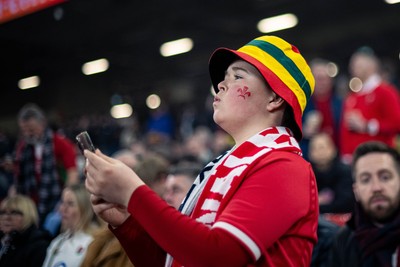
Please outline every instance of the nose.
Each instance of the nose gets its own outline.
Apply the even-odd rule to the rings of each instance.
[[[170,205],[172,205],[172,201],[173,197],[171,192],[166,192],[163,197],[166,202]]]
[[[217,93],[221,92],[219,91],[224,91],[226,89],[226,85],[224,80],[222,80],[222,81],[218,83],[217,88],[218,86],[218,92]]]
[[[371,186],[373,191],[376,192],[381,191],[382,189],[382,185],[380,181],[378,180],[380,179],[372,179],[372,183]]]

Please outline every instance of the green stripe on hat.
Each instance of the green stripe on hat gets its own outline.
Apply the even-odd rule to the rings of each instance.
[[[246,45],[256,46],[276,59],[290,74],[294,78],[298,84],[300,88],[302,88],[305,94],[307,99],[311,96],[312,91],[310,85],[308,81],[296,64],[293,60],[289,57],[280,49],[274,45],[266,41],[258,40],[253,40]],[[266,65],[268,65],[265,62],[259,61]]]

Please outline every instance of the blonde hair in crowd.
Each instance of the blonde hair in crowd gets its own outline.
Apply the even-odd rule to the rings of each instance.
[[[76,198],[78,209],[79,209],[80,217],[79,223],[76,228],[76,232],[82,230],[82,231],[90,234],[99,226],[99,222],[93,211],[91,203],[89,194],[85,188],[84,184],[74,184],[76,185],[71,185],[64,188],[64,190],[70,190]]]
[[[28,197],[23,195],[17,194],[17,195],[6,197],[1,203],[1,209],[4,210],[17,210],[22,212],[23,214],[23,230],[25,230],[32,225],[34,225],[38,226],[39,221],[38,217],[38,213],[36,205],[32,199]]]

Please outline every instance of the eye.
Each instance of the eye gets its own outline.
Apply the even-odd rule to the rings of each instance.
[[[242,79],[243,77],[239,75],[235,74],[234,76],[235,80]]]
[[[388,181],[391,180],[392,176],[390,173],[384,173],[379,176],[380,180],[384,181]]]
[[[368,184],[370,180],[370,176],[369,176],[363,175],[365,176],[361,176],[359,179],[360,184]]]

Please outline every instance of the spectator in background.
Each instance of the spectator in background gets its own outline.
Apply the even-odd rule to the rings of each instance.
[[[3,130],[0,129],[0,202],[6,197],[7,197],[9,189],[13,182],[13,168],[12,155],[11,157],[13,146],[13,142],[12,141]]]
[[[330,265],[330,253],[333,243],[335,237],[340,228],[338,225],[325,219],[323,216],[319,216],[317,232],[318,240],[317,244],[314,247],[310,267],[326,267]]]
[[[138,157],[136,153],[129,149],[120,149],[113,154],[112,157],[120,160],[123,162],[128,166],[133,169],[139,164],[140,164],[140,160]]]
[[[77,184],[79,181],[76,163],[76,147],[74,143],[57,133],[52,131],[48,126],[46,117],[43,111],[35,104],[26,104],[20,111],[18,115],[18,122],[21,134],[15,148],[15,179],[12,191],[26,195],[32,198],[37,205],[39,213],[39,219],[40,225],[42,225],[48,213],[52,211],[60,199],[63,185],[68,185]]]
[[[0,236],[1,240],[0,245],[0,266],[9,267],[41,267],[45,258],[47,248],[51,241],[51,236],[49,233],[38,228],[38,222],[39,224],[37,209],[35,204],[29,197],[17,194],[17,195],[7,197],[1,202],[0,211]]]
[[[358,266],[362,267],[377,266],[399,266],[400,224],[400,155],[396,150],[381,142],[371,141],[359,145],[354,153],[352,167],[354,182],[353,188],[357,203],[356,209],[354,215],[344,228],[340,230],[335,239],[332,252],[331,263],[331,267],[342,267],[346,266],[351,267]]]
[[[212,150],[214,158],[215,157],[221,154],[230,149],[234,146],[234,141],[230,135],[223,130],[221,129],[216,129],[213,135],[211,148]]]
[[[89,195],[83,184],[74,184],[76,185],[67,186],[62,193],[62,199],[60,207],[60,211],[62,218],[62,228],[61,232],[51,243],[47,251],[46,258],[42,267],[54,267],[58,266],[79,267],[84,259],[87,249],[93,238],[93,233],[99,226],[90,204]]]
[[[328,213],[350,213],[353,209],[354,199],[352,189],[352,184],[351,167],[341,162],[335,145],[330,135],[326,133],[320,133],[313,136],[310,142],[309,151],[309,158],[313,168],[316,177],[318,189],[319,205],[321,214]]]
[[[146,135],[147,143],[151,146],[157,144],[164,144],[169,142],[175,134],[174,130],[174,122],[173,117],[169,110],[168,106],[162,103],[158,108],[151,110],[148,118],[146,124]]]
[[[308,159],[308,149],[310,139],[315,135],[321,132],[325,132],[330,135],[335,144],[338,145],[338,140],[339,125],[342,109],[342,100],[335,91],[335,81],[333,77],[330,62],[324,59],[316,58],[310,62],[310,66],[315,79],[315,90],[306,107],[303,117],[303,138],[300,144],[305,158]]]
[[[357,84],[347,96],[344,103],[340,137],[340,151],[343,162],[351,163],[351,156],[355,149],[358,145],[367,141],[375,140],[383,142],[392,147],[395,147],[395,137],[400,131],[400,98],[397,88],[390,84],[384,81],[379,73],[380,69],[380,61],[370,48],[363,47],[356,51],[351,57],[349,64],[349,71],[352,77],[352,85]]]
[[[212,160],[213,156],[213,152],[210,147],[212,139],[212,134],[209,128],[202,126],[197,126],[192,135],[188,137],[185,141],[184,148],[185,153],[195,156],[198,160],[204,164]]]
[[[143,177],[143,181],[154,191],[160,196],[164,193],[165,189],[165,182],[168,174],[168,170],[170,166],[170,161],[161,155],[156,153],[150,153],[134,168],[135,172],[139,174]]]
[[[170,205],[178,210],[182,202],[192,185],[195,179],[202,169],[200,164],[195,162],[189,162],[181,161],[172,167],[167,177],[165,184],[165,191],[163,197],[166,201]]]

